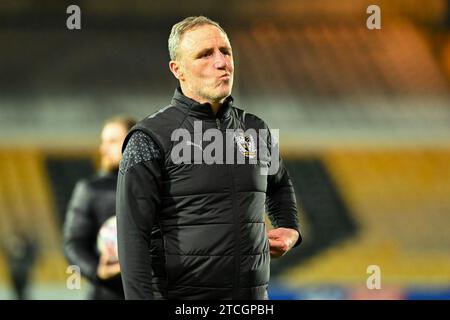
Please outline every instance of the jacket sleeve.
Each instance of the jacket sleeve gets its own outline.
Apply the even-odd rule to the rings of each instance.
[[[159,161],[161,155],[155,144],[147,135],[140,131],[136,131],[131,136],[124,151],[120,167],[118,179],[116,208],[118,228],[118,250],[123,286],[126,299],[153,299],[152,284],[152,274],[150,250],[150,237],[161,200],[160,190],[161,167]]]
[[[64,224],[64,231],[63,235],[64,241],[64,253],[70,264],[80,267],[81,274],[94,283],[98,280],[96,273],[99,260],[95,247],[97,234],[96,232],[94,219],[91,213],[91,203],[92,193],[86,180],[82,180],[76,185],[69,204]]]
[[[288,172],[283,163],[281,156],[279,156],[278,159],[277,169],[273,173],[268,175],[266,197],[266,207],[269,218],[275,228],[283,227],[297,230],[299,234],[299,238],[294,246],[298,246],[302,240],[298,218],[297,205],[294,188]],[[271,144],[269,139],[269,141],[269,147]],[[278,148],[277,144],[274,148]]]

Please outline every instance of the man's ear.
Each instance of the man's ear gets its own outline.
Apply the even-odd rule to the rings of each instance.
[[[181,81],[184,81],[184,75],[182,71],[182,69],[180,65],[180,62],[178,61],[171,60],[169,63],[169,68],[175,77],[176,78]]]

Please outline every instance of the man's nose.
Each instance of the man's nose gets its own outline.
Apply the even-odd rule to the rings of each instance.
[[[99,147],[99,151],[101,155],[104,155],[106,152],[106,146],[103,144],[102,143]]]
[[[216,55],[214,63],[215,68],[222,69],[226,67],[227,67],[228,61],[226,56],[220,52],[219,51]]]

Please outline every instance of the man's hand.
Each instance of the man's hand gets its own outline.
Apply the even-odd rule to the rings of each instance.
[[[118,261],[116,256],[115,251],[112,247],[107,247],[105,251],[101,254],[97,270],[97,275],[100,279],[105,280],[106,280],[115,276],[120,273],[120,265]]]
[[[275,228],[277,229],[272,229],[268,231],[268,235],[270,248],[270,252],[271,258],[279,258],[285,254],[294,246],[297,241],[299,237],[299,233],[297,230],[288,228]]]

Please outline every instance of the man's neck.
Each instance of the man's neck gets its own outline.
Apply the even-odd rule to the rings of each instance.
[[[214,103],[209,102],[211,105],[212,110],[214,114],[218,114],[217,113],[222,105],[223,104],[218,102]]]
[[[116,174],[118,171],[119,170],[119,166],[109,167],[104,166],[100,168],[100,172],[103,174],[107,175],[112,174]]]
[[[181,88],[183,95],[201,104],[208,103],[211,105],[211,108],[214,114],[217,114],[226,98],[223,99],[219,101],[211,101],[193,94],[189,92],[186,90],[187,92]]]

